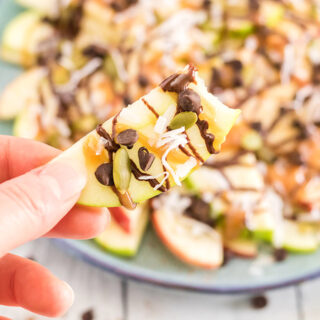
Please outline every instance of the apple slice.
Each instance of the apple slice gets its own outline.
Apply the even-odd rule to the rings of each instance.
[[[152,222],[155,230],[159,237],[167,248],[177,257],[181,260],[191,265],[202,268],[209,269],[214,269],[219,267],[223,261],[223,248],[222,239],[219,233],[209,226],[181,214],[176,214],[167,210],[160,209],[155,211],[152,215]]]
[[[283,220],[283,248],[291,252],[302,253],[306,253],[315,251],[318,247],[318,239],[316,231],[314,227],[310,225],[305,223],[301,223],[288,220]]]
[[[233,253],[240,257],[247,258],[254,258],[257,254],[258,250],[257,247],[257,242],[252,239],[241,238],[237,238],[235,239],[229,240],[225,242],[225,247]]]
[[[3,92],[0,97],[0,120],[7,120],[12,119],[17,116],[20,111],[29,103],[36,103],[38,99],[38,93],[36,89],[41,80],[46,75],[46,71],[42,68],[38,67],[25,72],[17,78],[5,88]]]
[[[148,223],[149,212],[147,206],[138,206],[132,213],[135,217],[135,224],[132,224],[131,228],[130,233],[126,232],[116,221],[112,215],[111,221],[106,230],[95,239],[96,242],[108,251],[118,255],[129,257],[135,256],[138,250],[145,231],[146,227]]]
[[[169,189],[171,185],[181,185],[181,181],[193,170],[200,166],[211,154],[220,150],[221,145],[236,119],[240,111],[228,108],[207,91],[203,82],[197,75],[193,67],[189,67],[182,72],[173,75],[168,78],[159,86],[133,104],[124,109],[115,117],[107,121],[59,156],[55,161],[65,161],[78,164],[88,171],[88,182],[78,203],[91,206],[116,207],[123,205],[130,209],[134,208],[134,203],[139,203]]]
[[[128,233],[132,233],[136,229],[136,225],[140,222],[139,221],[141,214],[140,206],[137,207],[137,208],[133,210],[129,210],[123,207],[117,207],[109,208],[109,210],[113,218],[124,231]]]
[[[16,2],[22,6],[27,8],[34,9],[48,16],[52,17],[56,17],[56,16],[59,11],[59,1],[55,0],[48,0],[44,1],[34,0],[16,0]]]
[[[36,61],[38,50],[38,46],[41,42],[54,36],[55,30],[48,24],[41,21],[43,17],[39,12],[32,10],[28,10],[15,17],[6,27],[3,34],[1,46],[1,57],[6,61],[24,66],[28,66],[33,65]]]

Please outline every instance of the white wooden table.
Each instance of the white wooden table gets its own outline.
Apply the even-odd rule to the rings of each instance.
[[[316,280],[293,287],[267,292],[268,304],[264,309],[253,309],[250,305],[250,296],[246,295],[227,296],[192,293],[154,287],[143,284],[125,281],[69,256],[56,247],[48,239],[40,239],[15,250],[16,254],[27,257],[31,256],[73,287],[76,297],[73,307],[62,319],[71,320],[81,319],[83,312],[92,309],[94,313],[94,320],[204,320],[284,320],[320,320],[320,280]],[[7,316],[16,320],[39,320],[48,318],[38,316],[18,308],[0,307],[0,315]]]

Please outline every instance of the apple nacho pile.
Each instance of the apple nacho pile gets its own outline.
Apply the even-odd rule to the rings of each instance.
[[[80,139],[63,157],[71,159],[76,158],[89,169],[89,182],[80,200],[85,205],[111,206],[112,224],[96,240],[109,251],[124,256],[135,256],[149,220],[165,246],[182,261],[198,267],[215,268],[222,266],[230,254],[251,259],[258,254],[260,242],[269,243],[273,249],[275,260],[283,260],[288,252],[309,253],[318,249],[320,220],[320,110],[318,104],[320,97],[320,6],[317,0],[297,1],[248,0],[230,1],[214,0],[128,1],[74,0],[66,1],[17,0],[26,10],[9,23],[2,37],[1,56],[4,60],[25,67],[26,71],[9,85],[0,98],[0,119],[14,119],[14,135],[42,141],[62,149],[67,149]],[[237,109],[241,109],[241,115],[224,143],[225,138],[237,115]],[[152,197],[156,198],[135,207],[136,203]],[[197,66],[198,76],[192,67],[182,69],[188,64]]]

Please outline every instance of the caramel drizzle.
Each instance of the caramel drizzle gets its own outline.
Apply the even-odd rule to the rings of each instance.
[[[138,181],[144,181],[148,182],[154,189],[158,184],[159,186],[159,181],[156,179],[143,180],[139,180],[140,177],[145,176],[151,177],[152,176],[148,174],[140,171],[134,162],[135,161],[130,160],[131,170],[133,174]],[[157,190],[164,192],[168,190],[168,188],[162,186]],[[168,179],[167,180],[168,182]]]

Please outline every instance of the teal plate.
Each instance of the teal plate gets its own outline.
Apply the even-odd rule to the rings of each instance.
[[[215,271],[205,271],[187,266],[170,254],[157,238],[153,231],[149,228],[138,255],[132,259],[124,259],[107,253],[91,241],[59,240],[52,240],[58,245],[69,253],[103,269],[124,277],[136,280],[164,286],[207,292],[224,293],[256,292],[290,285],[320,276],[320,250],[313,254],[301,255],[290,255],[284,262],[267,265],[258,272],[263,271],[262,275],[257,275],[257,270],[253,271],[254,260],[239,259],[235,258],[222,268]],[[0,5],[0,29],[1,31],[8,21],[22,9],[9,0],[1,0]],[[0,90],[21,72],[19,68],[0,62]],[[0,122],[0,134],[11,134],[12,122]],[[267,248],[262,251],[267,252]]]

